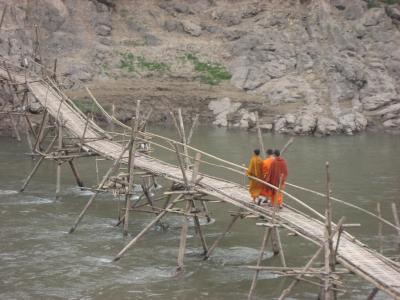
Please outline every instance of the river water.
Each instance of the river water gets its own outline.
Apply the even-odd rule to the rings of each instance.
[[[34,163],[27,154],[27,145],[8,138],[0,138],[0,299],[246,299],[253,273],[243,266],[255,265],[263,232],[252,219],[238,221],[208,261],[201,261],[201,243],[190,226],[185,262],[185,273],[175,277],[176,256],[178,252],[181,218],[176,216],[166,216],[167,231],[153,228],[117,263],[110,262],[114,255],[152,219],[153,215],[136,213],[130,220],[130,235],[127,240],[122,237],[121,228],[114,227],[118,213],[118,207],[123,204],[108,193],[98,197],[74,234],[66,233],[92,193],[76,188],[70,171],[65,164],[62,174],[62,198],[55,200],[55,164],[49,160],[44,163],[24,193],[16,193]],[[354,136],[341,136],[324,138],[296,137],[294,143],[285,155],[289,166],[289,182],[325,192],[325,162],[330,161],[333,196],[376,212],[376,203],[380,200],[384,217],[393,221],[390,206],[395,201],[400,208],[400,137],[382,134],[365,134]],[[240,130],[200,127],[193,138],[193,145],[208,152],[240,164],[247,163],[253,148],[257,147],[257,135]],[[349,223],[361,223],[361,227],[348,230],[371,247],[378,247],[378,223],[361,212],[334,204],[334,221],[345,215]],[[290,237],[284,229],[281,233],[288,266],[302,267],[316,250],[315,246],[299,237]],[[213,202],[209,207],[215,222],[202,227],[209,245],[229,223],[231,206]],[[290,284],[290,279],[279,278],[267,272],[262,272],[256,288],[256,299],[272,299],[278,297],[283,288]],[[342,278],[346,292],[340,294],[340,299],[365,299],[372,286],[355,276],[347,275]],[[95,185],[96,179],[94,158],[80,160],[77,166],[87,186]],[[316,299],[317,287],[302,283],[291,293],[291,299]],[[384,254],[396,255],[396,233],[384,225]],[[291,193],[322,212],[324,199],[288,188]],[[282,147],[289,137],[279,135],[264,135],[266,147]],[[279,266],[279,257],[273,257],[269,249],[262,264]],[[214,175],[240,181],[244,179],[220,170],[212,170]],[[173,129],[156,127],[153,131],[173,137]],[[156,150],[156,154],[169,161],[175,161],[173,155]],[[99,168],[104,172],[110,164],[105,161],[98,161]],[[390,299],[384,293],[378,293],[377,299]],[[168,186],[167,182],[160,181],[161,185]],[[201,171],[211,171],[201,167]],[[154,192],[160,194],[162,189]]]

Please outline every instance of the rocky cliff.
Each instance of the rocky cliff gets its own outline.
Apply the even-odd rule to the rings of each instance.
[[[2,0],[0,8],[8,4],[0,35],[0,54],[19,61],[25,56],[35,56],[51,68],[57,58],[58,79],[84,109],[86,96],[81,89],[85,85],[90,86],[101,102],[109,107],[112,102],[116,104],[118,117],[123,120],[132,116],[135,99],[142,99],[145,104],[154,108],[153,121],[164,121],[168,119],[167,108],[181,106],[187,119],[200,112],[201,121],[223,126],[252,127],[258,110],[263,129],[282,133],[327,135],[342,133],[351,134],[369,129],[400,131],[400,5],[394,0],[378,1],[350,0],[217,0],[155,1],[113,0],[18,0],[11,2]]]

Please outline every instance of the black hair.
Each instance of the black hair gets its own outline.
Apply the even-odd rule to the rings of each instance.
[[[274,155],[277,157],[281,156],[280,155],[280,150],[276,149],[274,151]]]
[[[260,154],[260,150],[259,149],[255,149],[254,152],[254,154],[259,155]]]
[[[272,149],[268,149],[266,152],[267,155],[272,155],[273,154],[273,150]]]

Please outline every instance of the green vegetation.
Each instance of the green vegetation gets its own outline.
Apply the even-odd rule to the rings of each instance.
[[[216,63],[208,62],[203,62],[197,57],[191,53],[185,54],[185,59],[190,62],[194,65],[194,69],[199,73],[199,77],[201,81],[211,85],[217,85],[222,81],[231,79],[231,75],[227,69],[222,65]]]
[[[141,56],[136,56],[131,53],[132,52],[129,52],[125,53],[121,53],[120,68],[124,69],[129,72],[135,72],[136,68],[143,70],[162,72],[168,71],[170,66],[166,64],[166,63],[154,61],[147,60],[145,57]]]

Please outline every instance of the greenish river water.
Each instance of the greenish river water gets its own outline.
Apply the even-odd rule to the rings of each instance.
[[[122,238],[121,228],[114,227],[118,213],[118,206],[123,204],[110,194],[103,194],[95,202],[74,234],[66,233],[92,193],[77,189],[68,166],[63,167],[62,198],[55,200],[55,163],[46,160],[24,193],[16,192],[35,163],[25,153],[29,151],[26,145],[7,138],[0,138],[0,299],[247,299],[253,273],[243,266],[255,265],[263,232],[252,219],[238,221],[208,262],[200,259],[201,243],[190,226],[185,263],[185,274],[174,277],[179,241],[181,217],[169,215],[165,220],[169,227],[164,232],[155,228],[146,235],[117,263],[110,262],[114,255],[154,217],[148,214],[134,214],[130,221],[130,238]],[[381,134],[365,134],[356,136],[341,136],[324,138],[296,137],[294,143],[285,155],[289,166],[289,182],[325,192],[325,162],[330,161],[333,196],[376,212],[376,202],[382,202],[383,217],[393,221],[390,205],[395,201],[400,208],[400,136]],[[253,148],[257,147],[257,135],[240,130],[200,127],[193,138],[193,145],[208,152],[240,164],[247,163]],[[346,215],[347,222],[363,224],[360,228],[353,228],[348,231],[371,247],[378,248],[377,221],[356,210],[334,204],[334,220]],[[300,237],[290,237],[284,229],[281,234],[288,266],[303,266],[317,248]],[[215,203],[210,205],[212,216],[216,221],[203,227],[207,241],[210,245],[225,228],[231,219],[229,211],[235,209],[226,204]],[[267,272],[262,272],[256,288],[256,299],[275,299],[291,280],[279,278]],[[340,299],[365,299],[372,286],[356,276],[347,275],[342,278],[346,292],[340,294]],[[94,158],[80,160],[77,166],[87,186],[93,186],[96,181]],[[316,299],[317,287],[302,283],[291,293],[291,299]],[[384,226],[384,254],[396,255],[396,234],[391,228]],[[325,204],[325,199],[287,188],[289,192],[321,211]],[[279,135],[264,135],[266,147],[282,147],[290,137]],[[201,171],[212,171],[213,175],[239,181],[244,179],[221,170],[202,168]],[[262,264],[279,266],[279,257],[273,257],[269,249]],[[174,137],[173,129],[156,127],[153,131]],[[156,150],[157,155],[168,161],[175,161],[174,155]],[[105,171],[110,163],[99,160],[100,169]],[[385,294],[379,293],[376,299],[390,299]],[[167,187],[167,182],[160,183]]]

